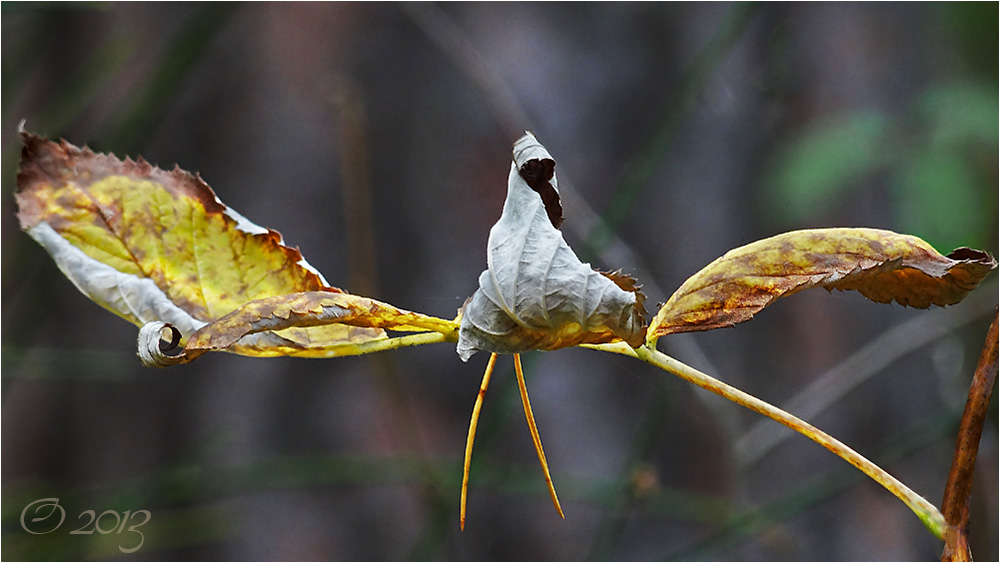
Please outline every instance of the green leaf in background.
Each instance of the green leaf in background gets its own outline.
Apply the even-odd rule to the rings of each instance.
[[[820,124],[791,139],[783,149],[779,149],[771,179],[767,182],[774,203],[773,208],[779,220],[788,221],[813,216],[854,187],[850,184],[884,163],[883,150],[889,119],[883,114],[875,112],[862,112]]]
[[[938,151],[928,150],[914,158],[898,171],[893,180],[896,198],[897,220],[913,232],[920,232],[926,240],[943,248],[967,245],[980,245],[983,241],[976,234],[986,234],[988,217],[979,211],[986,203],[980,179],[971,166],[968,158],[956,151]]]
[[[995,209],[998,200],[994,182],[1000,123],[996,84],[952,83],[931,86],[920,94],[909,108],[892,114],[865,110],[821,122],[790,138],[777,149],[764,182],[775,218],[782,223],[810,222],[839,199],[850,199],[862,185],[858,180],[880,171],[886,173],[893,190],[893,207],[897,210],[895,230],[919,233],[935,247],[984,246],[990,242],[992,218],[985,210]]]
[[[998,91],[996,85],[960,83],[939,86],[926,91],[917,103],[917,111],[920,118],[929,130],[929,141],[934,148],[942,148],[958,144],[983,143],[997,147],[1000,124],[1000,114],[997,107]]]
[[[996,189],[994,184],[997,148],[1000,143],[1000,114],[997,107],[997,89],[995,85],[959,83],[936,86],[927,90],[916,103],[915,114],[925,134],[900,163],[892,178],[900,228],[922,233],[927,242],[943,247],[988,245],[990,240],[991,218],[981,210],[997,208]]]

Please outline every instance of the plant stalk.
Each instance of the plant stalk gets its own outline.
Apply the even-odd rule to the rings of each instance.
[[[973,475],[980,441],[998,371],[998,327],[1000,316],[995,310],[994,315],[970,388],[967,402],[963,414],[956,442],[956,448],[943,499],[942,508],[949,527],[945,536],[945,546],[941,561],[972,561],[972,555],[968,544],[969,504],[971,499]]]
[[[528,396],[520,358],[520,354],[514,354],[514,364],[516,377],[520,393],[525,416],[551,499],[556,510],[562,519],[566,519],[556,493],[535,421]]]
[[[780,423],[805,436],[834,453],[863,472],[904,502],[936,537],[943,540],[947,525],[941,512],[932,504],[875,464],[846,445],[823,431],[785,411],[710,376],[648,346],[644,346],[634,349],[622,342],[587,347],[634,357],[679,377],[688,382],[721,396]]]
[[[452,342],[457,340],[457,330],[452,334],[447,334],[431,331],[414,333],[385,339],[367,341],[353,345],[341,345],[331,350],[330,356],[325,356],[318,354],[314,357],[334,357],[360,355],[397,349],[407,347],[446,342]]]
[[[466,515],[467,497],[469,474],[471,463],[471,459],[475,436],[481,410],[495,364],[498,357],[498,353],[492,353],[487,364],[471,417],[467,438],[463,467],[463,476],[460,499],[460,529],[464,531]]]

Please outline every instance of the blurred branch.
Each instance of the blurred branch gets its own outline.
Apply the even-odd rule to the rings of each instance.
[[[972,486],[972,482],[979,444],[991,397],[998,373],[998,326],[1000,315],[996,310],[970,387],[968,400],[961,421],[952,465],[945,489],[942,510],[948,526],[945,532],[945,547],[941,557],[942,561],[971,561],[971,551],[968,544],[969,508]]]
[[[615,482],[615,493],[609,496],[608,508],[595,532],[588,559],[592,561],[606,561],[615,559],[612,549],[624,528],[629,510],[638,499],[638,492],[633,485],[635,473],[649,457],[655,446],[670,413],[674,398],[672,393],[662,391],[652,394],[651,403],[645,410],[643,419],[638,428],[619,477]],[[726,513],[727,507],[720,507],[715,516]]]
[[[348,259],[349,283],[352,292],[363,295],[378,295],[380,290],[374,220],[367,114],[364,93],[359,85],[349,76],[337,75],[327,88],[338,132],[337,142],[342,184],[341,196],[345,229],[344,245]],[[394,414],[386,419],[390,426],[395,448],[415,457],[423,485],[417,495],[430,516],[426,528],[411,548],[410,559],[431,559],[442,543],[452,519],[450,515],[451,496],[446,496],[447,488],[442,471],[427,459],[429,454],[420,434],[414,405],[401,380],[399,365],[394,354],[376,354],[368,357],[369,364],[375,373],[380,394],[387,402],[385,410]]]
[[[131,373],[130,368],[136,365],[135,353],[113,348],[61,348],[57,347],[4,345],[0,350],[0,361],[3,382],[18,381],[86,382],[129,382]]]
[[[360,85],[349,76],[337,75],[325,86],[337,131],[337,152],[340,160],[342,208],[345,228],[344,245],[348,259],[349,285],[353,293],[364,295],[380,295],[371,177],[371,164],[368,133],[369,128],[364,93]],[[379,392],[387,404],[384,410],[394,414],[385,418],[396,448],[416,457],[424,486],[417,492],[429,515],[428,526],[411,549],[411,556],[423,554],[424,560],[434,555],[445,536],[445,521],[449,521],[446,505],[450,503],[450,497],[446,498],[445,480],[439,469],[427,460],[429,454],[420,433],[413,401],[403,385],[396,356],[391,354],[369,355],[368,362],[375,373]]]
[[[818,377],[809,385],[784,404],[782,409],[806,419],[812,419],[834,404],[860,385],[900,358],[944,337],[961,327],[985,317],[996,299],[995,282],[970,295],[960,306],[924,312],[888,330]],[[787,429],[759,419],[737,442],[735,448],[737,467],[744,468],[751,466],[786,439],[795,435]]]
[[[750,508],[730,518],[714,531],[678,551],[667,554],[664,560],[708,560],[752,537],[756,536],[830,498],[839,492],[857,484],[864,479],[858,472],[846,467],[839,467],[798,484],[788,492],[759,507]],[[911,427],[886,439],[877,453],[877,457],[885,463],[892,463],[919,449],[948,435],[956,419],[951,413],[945,413],[927,420],[919,421]]]
[[[345,246],[348,258],[350,292],[371,297],[379,294],[377,269],[377,260],[373,214],[367,117],[363,93],[355,81],[345,76],[338,76],[328,87],[330,104],[333,110],[338,132],[338,154],[341,167],[343,216],[345,227]]]
[[[116,28],[97,44],[86,60],[76,68],[63,80],[58,84],[58,90],[35,115],[26,116],[33,131],[48,133],[56,133],[64,131],[70,123],[82,116],[87,109],[105,90],[110,82],[121,74],[130,57],[138,51],[141,44],[141,38],[136,35],[133,30]],[[20,151],[20,143],[15,143],[18,155]]]
[[[758,398],[682,363],[646,345],[633,349],[622,341],[610,344],[586,345],[582,346],[633,357],[670,373],[684,380],[782,424],[792,429],[827,449],[866,474],[907,505],[936,537],[942,538],[946,526],[943,515],[936,507],[886,471],[845,444],[811,424]]]
[[[430,464],[443,478],[440,484],[451,492],[460,485],[460,469],[448,454],[440,459],[424,460],[405,455],[388,457],[337,455],[319,455],[276,457],[230,466],[214,466],[201,463],[182,464],[144,477],[63,491],[60,495],[67,505],[81,505],[85,499],[97,497],[107,506],[140,506],[155,513],[155,518],[182,509],[184,514],[210,514],[203,523],[212,534],[201,534],[148,545],[153,549],[180,545],[193,546],[222,540],[221,533],[236,533],[234,529],[226,526],[232,515],[225,511],[211,509],[220,498],[248,493],[292,491],[340,487],[426,486],[425,465]],[[649,496],[650,510],[679,522],[706,524],[719,521],[719,514],[726,509],[727,501],[712,495],[667,488],[658,488]],[[547,503],[549,496],[546,487],[537,477],[537,467],[494,460],[482,466],[476,477],[480,487],[505,495],[534,498]],[[565,498],[599,507],[605,507],[617,503],[618,482],[568,475]],[[18,529],[16,521],[25,504],[52,487],[48,482],[5,482],[14,494],[3,497],[4,529]],[[434,559],[435,551],[432,547],[415,554]],[[449,520],[443,536],[453,532],[453,520]],[[63,554],[63,559],[73,559],[71,555]]]
[[[201,59],[204,53],[215,38],[223,24],[238,7],[236,3],[205,3],[200,6],[191,23],[186,25],[167,48],[160,64],[154,68],[153,75],[143,82],[145,87],[131,96],[133,104],[117,113],[116,124],[103,128],[110,132],[105,141],[100,144],[113,152],[127,152],[145,138],[161,119],[168,101],[172,99],[185,78]]]
[[[493,110],[492,114],[500,128],[509,139],[519,138],[525,130],[530,128],[531,121],[512,90],[504,79],[489,63],[468,37],[445,12],[432,2],[404,2],[399,5],[402,9],[423,32],[462,73],[469,77],[472,83],[478,87]]]
[[[612,235],[623,222],[638,199],[641,192],[674,143],[684,118],[690,113],[696,97],[702,92],[729,52],[741,36],[759,6],[754,2],[736,2],[731,5],[725,18],[705,45],[697,54],[684,74],[679,85],[671,96],[667,97],[653,137],[647,144],[643,152],[630,160],[625,167],[626,175],[617,188],[606,212],[590,232],[585,244],[587,249],[598,250],[607,245]]]

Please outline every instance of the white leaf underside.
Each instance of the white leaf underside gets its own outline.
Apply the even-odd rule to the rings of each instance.
[[[631,312],[635,304],[635,294],[621,289],[611,280],[580,261],[548,216],[541,198],[518,173],[527,161],[552,158],[529,132],[516,142],[508,182],[508,191],[501,217],[490,231],[487,256],[488,268],[479,277],[479,287],[466,307],[462,318],[457,352],[464,361],[477,351],[516,353],[535,348],[533,341],[514,335],[519,327],[534,332],[555,331],[566,325],[575,324],[585,330],[602,327],[627,330],[632,328],[619,325],[635,322]],[[558,190],[554,174],[550,184]]]
[[[28,234],[47,250],[63,273],[83,294],[110,311],[139,326],[154,321],[168,322],[187,336],[206,324],[174,304],[152,279],[124,273],[91,257],[65,239],[46,222],[42,221],[26,230]]]
[[[122,272],[89,256],[64,238],[44,220],[25,230],[29,235],[48,251],[61,271],[80,291],[101,306],[134,324],[141,327],[154,322],[168,323],[176,328],[185,338],[204,326],[208,323],[194,317],[173,303],[152,279]],[[265,350],[278,347],[297,348],[308,348],[310,344],[310,329],[286,329],[291,339],[270,331],[246,335],[233,345],[233,349],[252,350]],[[350,333],[370,332],[372,337],[386,337],[382,329],[371,329],[348,327]]]

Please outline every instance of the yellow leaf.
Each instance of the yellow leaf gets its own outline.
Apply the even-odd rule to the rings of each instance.
[[[270,297],[253,301],[203,327],[190,336],[185,348],[188,361],[209,350],[228,350],[253,355],[258,351],[267,354],[280,351],[282,355],[311,355],[319,347],[330,347],[328,338],[316,339],[317,333],[334,328],[347,328],[346,336],[340,336],[334,346],[356,344],[372,340],[364,329],[374,328],[410,332],[432,331],[447,335],[457,331],[459,323],[399,309],[391,305],[367,298],[340,292],[315,291]],[[245,337],[259,333],[271,335],[273,330],[273,335],[285,341],[278,343],[272,339],[262,346],[260,342]]]
[[[749,244],[730,251],[689,278],[660,309],[647,330],[647,342],[670,333],[710,330],[743,322],[778,298],[814,287],[857,291],[873,301],[885,303],[895,301],[903,305],[926,309],[932,304],[942,306],[957,303],[976,287],[997,264],[986,252],[962,248],[944,257],[921,239],[884,230],[864,228],[832,228],[789,232]]]
[[[65,141],[55,143],[22,130],[23,148],[16,195],[22,228],[50,252],[59,267],[82,292],[99,304],[139,326],[159,320],[175,326],[184,338],[208,323],[252,301],[292,293],[310,292],[343,293],[332,287],[303,258],[298,250],[285,245],[279,233],[256,225],[222,203],[202,179],[176,167],[168,173],[142,160],[133,161],[78,148]],[[284,351],[387,338],[382,328],[332,324],[321,327],[289,329],[274,339]],[[231,347],[232,351],[253,355],[273,355],[277,350],[269,350],[259,338],[256,345]]]

